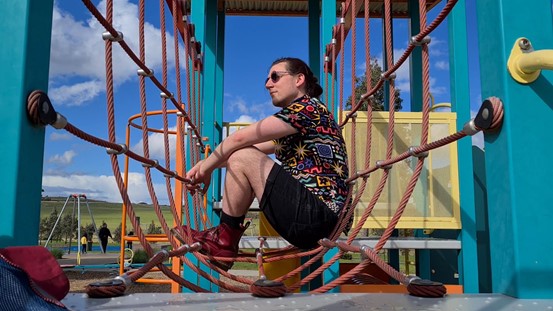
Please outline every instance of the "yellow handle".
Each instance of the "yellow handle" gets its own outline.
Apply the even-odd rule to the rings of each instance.
[[[526,38],[522,37],[516,40],[507,63],[508,70],[512,77],[519,83],[526,84],[533,82],[539,77],[542,69],[546,69],[553,70],[553,50],[544,50],[534,51],[530,41]]]

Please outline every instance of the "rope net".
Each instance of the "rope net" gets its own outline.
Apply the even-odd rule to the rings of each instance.
[[[320,246],[310,250],[300,250],[291,246],[279,249],[265,249],[265,237],[259,237],[259,246],[253,253],[241,252],[237,258],[212,257],[198,253],[202,246],[197,243],[192,244],[190,226],[187,233],[171,227],[163,214],[152,181],[152,174],[161,174],[164,178],[172,217],[171,222],[178,224],[202,223],[206,227],[212,226],[204,209],[205,198],[196,193],[191,201],[182,198],[184,185],[190,181],[185,178],[186,164],[195,165],[203,154],[208,155],[211,147],[203,143],[200,125],[202,118],[200,75],[202,71],[201,45],[195,38],[194,27],[191,23],[186,1],[163,0],[159,2],[162,55],[161,81],[148,66],[145,47],[145,0],[139,0],[139,38],[138,51],[131,50],[122,34],[113,25],[113,0],[107,0],[105,16],[90,0],[81,1],[106,31],[102,36],[105,42],[106,98],[108,138],[102,139],[86,133],[54,110],[46,94],[39,91],[33,92],[28,99],[29,118],[37,125],[52,125],[93,144],[106,148],[123,203],[123,208],[138,240],[151,259],[144,267],[124,273],[112,281],[90,284],[87,288],[88,297],[112,297],[124,294],[125,289],[153,268],[157,268],[178,284],[196,292],[206,292],[206,290],[186,280],[162,263],[173,256],[180,259],[183,269],[189,269],[223,289],[235,292],[249,292],[260,297],[276,297],[293,292],[316,278],[348,252],[360,253],[362,260],[354,268],[311,292],[323,293],[352,280],[359,283],[372,278],[362,272],[368,265],[376,264],[391,277],[407,287],[411,294],[424,297],[439,297],[446,293],[444,285],[403,274],[384,262],[378,255],[396,228],[420,176],[428,152],[483,130],[498,129],[502,119],[502,104],[496,97],[485,100],[476,119],[468,122],[462,130],[436,141],[429,142],[430,97],[428,35],[443,21],[457,1],[449,0],[432,23],[427,24],[427,5],[425,0],[419,1],[420,32],[411,38],[409,46],[396,62],[393,57],[392,30],[392,0],[384,0],[383,21],[387,69],[376,83],[371,83],[370,18],[369,1],[348,0],[342,3],[342,15],[338,24],[333,27],[333,40],[326,48],[324,65],[326,102],[333,111],[336,104],[342,112],[344,108],[345,37],[350,35],[352,81],[356,80],[356,50],[358,37],[364,41],[367,86],[375,85],[358,99],[352,96],[352,111],[337,118],[341,126],[351,123],[351,139],[350,162],[356,163],[356,114],[362,105],[368,103],[364,167],[358,171],[352,167],[348,205],[341,213],[339,223],[331,236],[320,242]],[[419,145],[393,156],[396,93],[394,79],[397,70],[420,45],[422,53],[422,78],[423,84],[422,127]],[[115,107],[112,53],[115,48],[121,48],[136,65],[140,96],[140,113],[130,118],[128,126],[142,131],[143,154],[137,154],[116,140]],[[372,212],[389,179],[389,172],[392,165],[411,157],[417,162],[392,218],[374,248],[352,245]],[[139,223],[127,191],[127,180],[123,179],[118,158],[125,154],[126,171],[130,159],[142,163],[154,210],[173,250],[155,253]],[[384,86],[388,86],[389,115],[385,158],[372,164],[371,159],[373,136],[371,125],[373,113],[370,103],[375,93]],[[354,210],[366,189],[369,174],[381,169],[382,174],[370,201],[344,242],[336,242],[353,216]],[[226,262],[250,262],[258,265],[260,278],[256,281],[227,272],[212,264],[211,260]],[[293,258],[304,258],[303,264],[273,280],[268,280],[262,265]],[[165,156],[162,163],[150,157],[148,134],[153,132],[163,135]],[[147,84],[155,86],[160,92],[161,109],[153,112],[148,109]],[[184,255],[189,253],[205,265],[235,282],[225,282],[198,267]],[[168,52],[166,47],[171,45],[175,60],[174,89],[169,88]],[[348,29],[345,19],[356,20],[360,7],[364,5],[363,34],[359,35],[355,21]],[[148,118],[155,115],[162,116],[163,130],[148,127]],[[177,135],[176,161],[173,163],[169,145],[170,135]],[[285,287],[284,282],[306,271],[311,271],[294,284]],[[332,249],[339,250],[316,269],[312,269],[313,264],[319,262]],[[173,16],[171,25],[166,25],[166,11]],[[167,42],[166,34],[169,30],[174,34],[172,43]],[[170,130],[170,122],[176,123],[176,128]],[[339,104],[335,103],[335,93],[338,92]],[[350,93],[355,95],[355,83]],[[232,285],[237,282],[246,286]]]

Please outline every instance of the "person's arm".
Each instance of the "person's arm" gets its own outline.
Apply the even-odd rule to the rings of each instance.
[[[278,138],[297,133],[297,130],[290,125],[272,115],[262,120],[252,124],[235,132],[221,142],[209,157],[197,164],[186,173],[186,178],[191,179],[193,184],[204,183],[203,191],[206,191],[209,185],[212,171],[224,164],[228,158],[234,151],[250,146],[261,146],[263,152],[270,151],[270,149],[266,143],[272,143],[271,141]]]
[[[275,143],[271,140],[272,141],[268,141],[256,144],[254,146],[262,152],[268,155],[270,154],[274,154],[275,152],[275,147],[276,147]]]

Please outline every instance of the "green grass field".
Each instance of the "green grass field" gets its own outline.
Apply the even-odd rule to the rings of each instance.
[[[81,199],[80,203],[81,223],[85,226],[92,223],[92,219],[89,213],[89,207],[95,222],[98,228],[104,221],[112,231],[118,227],[122,219],[122,203],[111,203],[99,201],[89,201],[87,206],[86,200]],[[137,217],[140,217],[141,228],[146,229],[150,225],[153,220],[155,224],[159,226],[159,221],[152,205],[144,204],[133,204],[133,208]],[[59,214],[64,206],[66,198],[51,198],[48,201],[44,200],[41,203],[41,219],[49,216],[55,208]],[[78,203],[71,198],[67,203],[63,212],[63,216],[68,215],[74,212],[77,218]],[[166,221],[171,225],[173,220],[172,214],[168,206],[161,206],[162,211]],[[130,226],[129,222],[126,227]]]
[[[98,228],[104,221],[112,231],[119,226],[121,222],[122,212],[122,204],[97,201],[89,201],[88,204]],[[144,204],[133,204],[135,213],[140,219],[140,223],[143,230],[146,230],[153,220],[157,227],[160,225],[152,205]],[[50,201],[41,201],[41,218],[48,217],[52,212],[55,207],[58,213],[62,211],[66,198],[50,198]],[[408,271],[412,273],[415,269],[414,264],[414,253],[412,252],[408,255],[408,259],[401,255],[400,264],[400,270],[404,272]],[[249,213],[247,217],[251,219],[252,223],[250,229],[246,230],[246,235],[251,235],[255,236],[259,235],[259,220],[258,213]],[[85,226],[92,223],[85,200],[81,199],[81,204],[80,208],[82,225]],[[74,212],[77,213],[77,203],[70,199],[65,208],[63,215]],[[161,206],[166,221],[172,226],[173,218],[168,206]],[[256,268],[256,264],[236,262],[234,268],[247,270]],[[352,254],[352,257],[347,259],[341,259],[340,262],[347,263],[356,263],[360,262],[360,254]],[[386,252],[380,255],[386,260]],[[119,245],[110,240],[110,245]],[[410,269],[406,270],[406,263],[408,263]],[[128,223],[127,228],[132,225]]]

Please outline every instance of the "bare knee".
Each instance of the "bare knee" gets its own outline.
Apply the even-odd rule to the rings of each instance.
[[[227,168],[250,167],[259,163],[262,157],[266,157],[266,155],[254,147],[247,147],[238,150],[231,154],[227,160]]]

